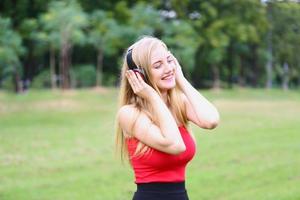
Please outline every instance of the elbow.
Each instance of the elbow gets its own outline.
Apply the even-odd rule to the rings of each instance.
[[[173,155],[178,155],[186,151],[186,147],[185,144],[174,144],[170,149],[169,153]]]
[[[219,122],[215,121],[214,122],[210,122],[206,125],[206,129],[213,129],[217,127]]]
[[[160,144],[161,148],[162,151],[169,154],[174,155],[178,155],[186,151],[186,147],[184,142],[179,140],[180,141],[176,141],[164,140],[163,143]]]
[[[219,125],[220,119],[219,113],[217,113],[214,117],[207,121],[206,125],[205,126],[206,129],[213,129],[217,127]]]
[[[186,151],[186,147],[183,143],[183,145],[178,145],[178,148],[177,146],[175,153],[174,151],[174,155],[178,155]]]

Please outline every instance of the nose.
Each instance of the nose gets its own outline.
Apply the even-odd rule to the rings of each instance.
[[[169,73],[169,72],[173,71],[174,67],[173,62],[170,62],[170,64],[167,60],[164,64],[164,71],[165,73]]]

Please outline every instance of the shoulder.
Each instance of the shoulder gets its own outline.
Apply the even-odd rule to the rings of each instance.
[[[118,110],[117,117],[118,122],[123,131],[128,135],[132,135],[133,129],[135,127],[139,126],[144,123],[144,122],[149,120],[149,119],[146,114],[135,107],[134,105],[130,104],[129,105],[125,105],[123,106]]]
[[[117,119],[122,128],[127,124],[131,124],[133,120],[133,117],[138,114],[139,111],[138,110],[134,105],[128,104],[130,105],[125,105],[121,107],[120,108],[117,113]]]
[[[123,105],[122,108],[121,106],[117,113],[118,120],[119,119],[123,118],[129,115],[131,115],[137,112],[138,111],[136,107],[134,105],[130,104],[126,105]]]

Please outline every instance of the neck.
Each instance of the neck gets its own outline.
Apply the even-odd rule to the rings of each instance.
[[[166,91],[161,91],[162,98],[165,103],[166,104],[167,104],[168,96],[168,92]]]

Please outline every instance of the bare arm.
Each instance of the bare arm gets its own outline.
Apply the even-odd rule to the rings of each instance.
[[[183,75],[181,68],[176,58],[174,57],[177,69],[176,70],[176,81],[179,86],[183,92],[184,93],[183,97],[185,101],[186,108],[187,114],[188,119],[197,125],[202,128],[208,129],[212,129],[216,127],[218,125],[220,116],[218,111],[215,106],[211,103],[194,88],[186,79]]]
[[[208,129],[212,129],[216,127],[218,125],[219,121],[219,114],[216,108],[203,96],[194,88],[192,86],[188,81],[185,81],[184,85],[182,89],[184,93],[185,103],[187,112],[187,116],[189,120],[193,122],[197,125],[202,128]]]
[[[154,89],[145,83],[138,74],[137,78],[134,72],[129,72],[127,75],[129,82],[132,87],[134,92],[141,97],[146,99],[153,107],[155,116],[158,118],[159,125],[158,126],[152,123],[148,116],[142,112],[140,113],[137,109],[132,106],[124,106],[120,109],[118,118],[121,126],[123,130],[132,135],[147,145],[164,152],[172,154],[177,154],[185,151],[185,145],[183,141],[175,120],[167,107],[161,98]],[[128,119],[128,116],[137,116],[136,120],[134,119]]]

